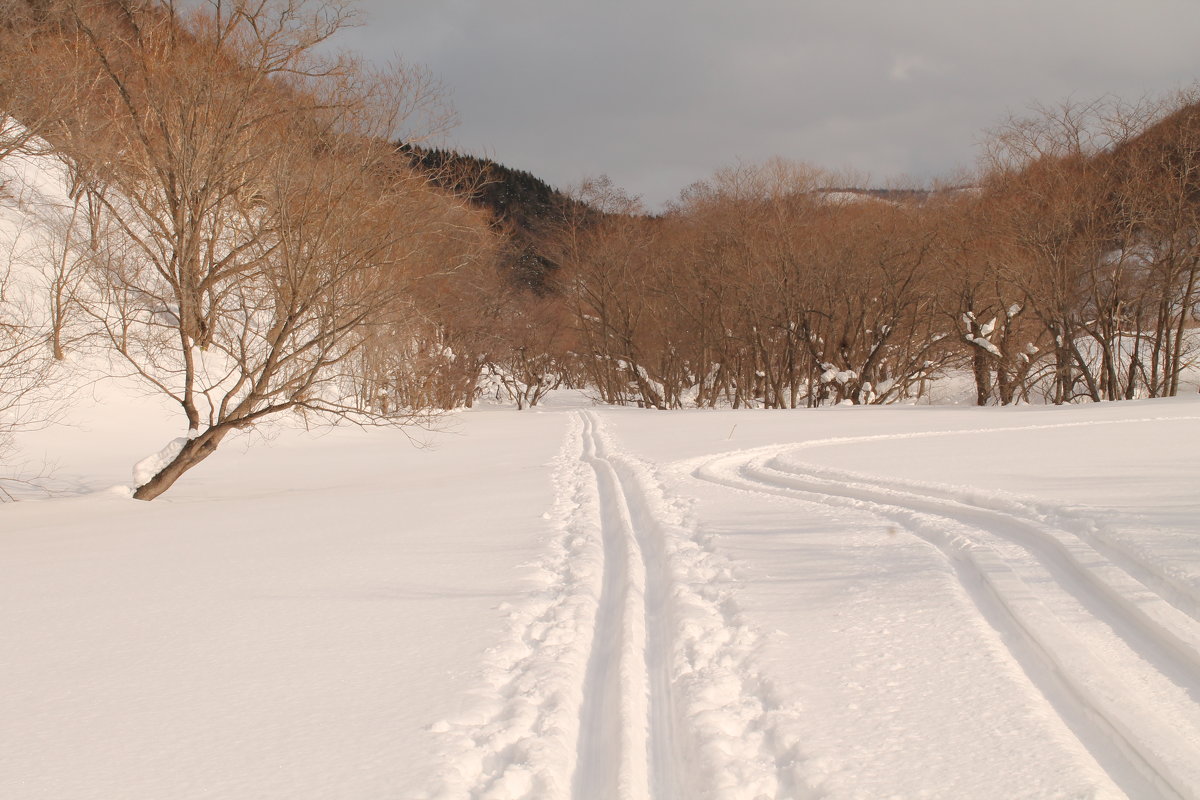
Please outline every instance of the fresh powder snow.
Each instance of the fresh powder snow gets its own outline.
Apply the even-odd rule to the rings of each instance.
[[[594,406],[582,395],[559,391],[531,411],[486,406],[446,416],[434,430],[306,430],[299,419],[237,435],[153,504],[132,500],[131,491],[183,444],[178,411],[88,359],[71,356],[55,424],[23,433],[3,477],[31,477],[5,490],[21,500],[0,506],[0,798],[19,800],[383,799],[742,800],[825,798],[1200,798],[1200,397],[1054,407],[844,406],[802,411],[652,411]],[[0,215],[11,265],[34,264],[39,241],[12,203]],[[25,184],[55,197],[54,176],[33,170]]]
[[[170,411],[111,380],[59,426],[23,436],[25,455],[53,459],[52,498],[0,505],[0,665],[0,796],[18,798],[558,798],[1195,797],[1200,789],[1200,464],[1195,457],[1200,405],[1194,398],[1055,408],[841,407],[801,412],[659,412],[591,407],[560,396],[545,410],[482,409],[452,416],[417,449],[399,432],[342,430],[319,436],[284,428],[225,447],[154,504],[128,498],[129,465],[171,433]]]

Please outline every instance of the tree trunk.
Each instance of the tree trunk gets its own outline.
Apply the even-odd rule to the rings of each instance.
[[[1171,360],[1170,369],[1167,375],[1168,380],[1167,395],[1172,397],[1178,394],[1180,377],[1183,370],[1183,344],[1187,318],[1192,312],[1198,272],[1194,264],[1189,271],[1187,284],[1183,293],[1177,326],[1174,332],[1174,339],[1173,346],[1170,356]]]
[[[976,390],[976,406],[987,406],[991,396],[991,377],[987,353],[980,346],[973,346],[972,351],[972,360],[973,374]]]
[[[1004,364],[998,364],[996,371],[996,378],[998,398],[1001,406],[1006,406],[1010,405],[1014,402],[1016,378],[1014,374],[1015,370],[1011,370]]]
[[[148,481],[137,488],[133,495],[134,499],[151,501],[170,488],[184,473],[200,463],[215,452],[220,442],[228,432],[230,428],[212,428],[194,439],[188,440],[177,456]]]

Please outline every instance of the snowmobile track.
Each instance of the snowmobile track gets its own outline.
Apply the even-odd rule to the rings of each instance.
[[[978,503],[971,493],[827,469],[800,461],[795,452],[830,440],[730,454],[708,460],[692,472],[697,478],[749,492],[872,512],[935,546],[948,559],[965,591],[1035,685],[1118,784],[1131,796],[1200,798],[1200,628],[1188,607],[1158,581],[1139,582],[1140,570],[1124,568],[1082,538],[1018,504]]]

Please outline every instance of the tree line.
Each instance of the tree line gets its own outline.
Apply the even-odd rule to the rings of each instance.
[[[606,179],[587,181],[568,198],[528,174],[422,145],[453,121],[439,86],[422,70],[404,65],[382,73],[323,47],[355,17],[350,4],[311,0],[0,0],[0,160],[29,153],[56,159],[66,179],[68,199],[40,213],[46,245],[33,283],[0,269],[0,439],[72,352],[98,353],[177,405],[185,434],[166,450],[134,496],[151,500],[206,457],[231,433],[283,413],[363,424],[411,424],[430,411],[468,406],[490,391],[527,408],[559,385],[585,389],[602,402],[662,409],[715,406],[789,408],[918,400],[949,370],[971,375],[978,404],[1095,401],[1176,395],[1192,358],[1200,247],[1200,115],[1192,92],[1130,105],[1113,99],[1041,109],[992,130],[981,167],[952,185],[875,191],[847,190],[848,178],[784,160],[727,168],[684,190],[667,211],[653,215]]]
[[[1111,98],[1044,108],[1008,120],[991,132],[980,168],[951,185],[883,192],[846,191],[844,177],[783,160],[728,168],[686,189],[666,213],[651,215],[605,180],[579,186],[579,204],[552,221],[540,243],[555,265],[551,306],[539,297],[536,313],[505,312],[523,344],[513,351],[511,329],[481,361],[524,382],[561,382],[590,389],[603,402],[666,409],[693,406],[792,408],[840,403],[875,404],[922,398],[937,378],[952,370],[971,375],[977,404],[1095,401],[1174,396],[1195,359],[1200,260],[1200,112],[1195,91],[1130,104]],[[533,368],[523,354],[540,354]]]

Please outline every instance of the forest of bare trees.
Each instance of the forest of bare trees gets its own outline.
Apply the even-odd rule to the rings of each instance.
[[[1192,92],[1130,105],[1114,99],[1036,109],[993,130],[979,171],[953,187],[881,192],[838,190],[846,178],[781,160],[729,168],[692,187],[664,214],[651,216],[603,181],[584,184],[578,197],[597,213],[565,218],[548,239],[570,336],[555,330],[548,358],[567,382],[588,387],[601,401],[663,409],[694,406],[790,408],[840,403],[875,404],[922,398],[936,378],[952,371],[972,376],[977,404],[1092,401],[1172,396],[1195,359],[1200,235],[1200,109]]]
[[[539,194],[536,220],[479,206],[494,172],[430,174],[457,168],[449,153],[414,149],[452,121],[438,86],[416,67],[377,72],[321,49],[354,15],[348,4],[302,0],[1,0],[0,159],[35,153],[61,162],[71,200],[43,222],[51,236],[36,292],[10,290],[8,271],[0,271],[0,410],[21,408],[71,352],[99,352],[178,406],[185,433],[136,492],[149,500],[214,451],[227,434],[284,411],[369,424],[410,422],[426,411],[470,406],[486,390],[525,409],[559,386],[583,389],[602,402],[665,409],[686,407],[789,408],[921,400],[946,373],[969,376],[978,405],[1174,396],[1194,359],[1200,264],[1200,105],[1192,92],[1129,105],[1114,99],[1037,109],[991,130],[978,170],[951,185],[888,191],[851,190],[852,179],[783,160],[732,166],[686,189],[665,212],[652,214],[604,178],[583,183],[569,202]]]

